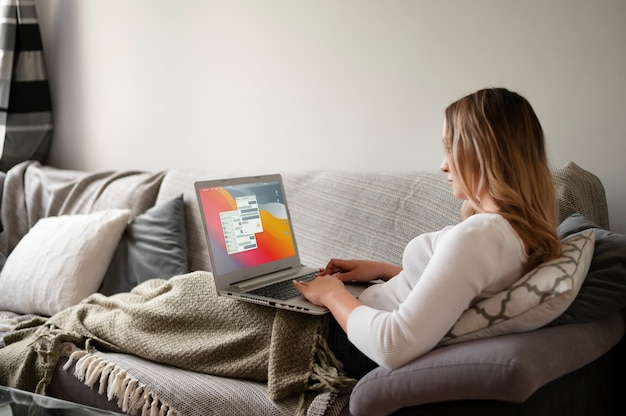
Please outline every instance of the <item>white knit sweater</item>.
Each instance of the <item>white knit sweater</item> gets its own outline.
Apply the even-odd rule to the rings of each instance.
[[[421,235],[412,240],[405,249],[403,259],[403,271],[385,283],[369,287],[359,298],[367,306],[360,306],[351,313],[348,320],[348,337],[358,348],[379,365],[389,368],[398,368],[435,347],[465,310],[476,301],[490,296],[509,286],[523,274],[523,265],[527,259],[522,241],[507,221],[498,214],[477,214],[454,226],[447,227],[440,231]]]

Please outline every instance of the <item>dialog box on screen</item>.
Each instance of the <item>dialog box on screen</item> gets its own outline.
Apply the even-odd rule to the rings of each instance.
[[[220,215],[221,223],[226,243],[227,253],[233,254],[258,248],[257,246],[256,234],[263,231],[260,213],[256,196],[251,194],[250,196],[236,197],[237,210],[221,212]]]

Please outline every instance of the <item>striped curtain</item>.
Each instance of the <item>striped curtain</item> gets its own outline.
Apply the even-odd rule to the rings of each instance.
[[[38,160],[45,164],[49,152],[53,128],[51,99],[40,33],[34,0],[0,0],[1,7],[0,30],[0,170],[5,172],[13,166],[25,160]]]

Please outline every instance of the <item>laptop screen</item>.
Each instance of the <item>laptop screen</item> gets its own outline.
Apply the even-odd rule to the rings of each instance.
[[[212,258],[214,274],[223,275],[293,257],[297,254],[282,187],[279,179],[254,183],[217,184],[209,181],[197,184],[197,194],[205,225]]]

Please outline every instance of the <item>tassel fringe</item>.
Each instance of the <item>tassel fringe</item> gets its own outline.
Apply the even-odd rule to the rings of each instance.
[[[309,377],[309,384],[306,390],[316,392],[325,391],[337,394],[344,394],[350,391],[357,381],[357,380],[346,375],[343,370],[343,364],[335,356],[328,345],[325,334],[321,333],[315,333],[314,360]],[[305,404],[306,391],[300,395],[298,406],[294,416],[303,416],[308,414]]]
[[[151,392],[141,383],[121,368],[90,352],[83,350],[76,350],[70,354],[69,359],[63,368],[66,372],[75,361],[74,375],[92,389],[96,383],[99,383],[98,393],[107,397],[109,401],[117,400],[117,404],[123,412],[131,415],[150,416],[180,416],[179,412],[172,408]]]
[[[343,365],[334,355],[327,344],[325,336],[321,334],[315,334],[316,340],[316,349],[315,353],[316,359],[313,365],[310,380],[311,384],[308,389],[311,391],[325,391],[338,392],[343,390],[347,387],[352,386],[356,383],[355,379],[348,376],[343,372]]]

